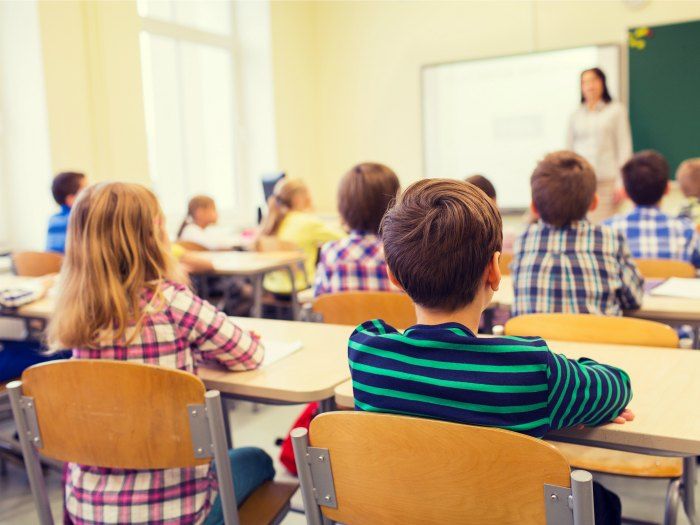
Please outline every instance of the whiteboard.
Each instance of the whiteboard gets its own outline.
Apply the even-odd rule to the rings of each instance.
[[[609,91],[614,100],[620,97],[620,54],[618,45],[604,45],[425,66],[422,73],[424,169],[426,177],[454,178],[461,179],[478,172],[490,179],[496,188],[499,207],[503,209],[520,209],[528,207],[530,202],[529,178],[536,164],[545,154],[565,147],[569,117],[580,103],[580,72],[591,67],[600,67],[606,74]]]

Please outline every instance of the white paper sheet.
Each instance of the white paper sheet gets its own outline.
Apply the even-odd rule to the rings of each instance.
[[[265,348],[265,353],[261,368],[269,366],[274,363],[289,356],[303,347],[301,341],[288,342],[271,339],[263,338],[262,342]]]
[[[694,278],[678,278],[672,277],[667,280],[650,291],[649,294],[653,296],[660,296],[691,299],[700,299],[700,279]]]

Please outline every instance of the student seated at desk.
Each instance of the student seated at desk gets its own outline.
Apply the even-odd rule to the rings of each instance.
[[[215,201],[210,197],[203,195],[198,195],[189,200],[187,215],[180,227],[177,236],[177,240],[189,242],[197,244],[209,250],[223,250],[232,249],[233,243],[229,235],[228,237],[218,230],[216,226],[218,219],[218,214]]]
[[[400,191],[400,182],[395,173],[388,167],[377,163],[363,163],[357,165],[347,172],[341,180],[338,191],[338,209],[344,225],[351,232],[347,238],[327,243],[321,248],[314,286],[314,295],[350,291],[388,291],[392,290],[387,274],[382,243],[378,236],[381,219]]]
[[[511,269],[514,289],[513,316],[531,313],[587,313],[603,315],[622,315],[623,310],[639,309],[643,296],[643,279],[632,259],[623,236],[608,227],[594,225],[586,219],[586,214],[597,206],[596,177],[592,167],[583,157],[567,150],[548,154],[537,166],[531,177],[532,213],[539,218],[515,242]]]
[[[21,340],[16,339],[17,333],[24,331],[22,319],[4,319],[0,329],[0,383],[19,378],[24,370],[32,365],[58,359],[70,357],[67,353],[55,353],[47,354],[41,344],[37,341]],[[24,305],[29,304],[42,298],[53,283],[53,279],[47,278],[28,286],[16,286],[5,288],[0,288],[0,308],[5,309],[17,308]]]
[[[110,359],[157,365],[196,373],[198,363],[203,360],[215,362],[231,370],[247,370],[257,368],[262,361],[264,349],[255,335],[241,330],[224,314],[192,293],[175,270],[161,209],[154,194],[138,184],[104,183],[86,189],[76,202],[69,226],[69,244],[62,272],[62,283],[48,330],[49,343],[55,348],[71,348],[75,359]],[[141,471],[90,467],[68,462],[64,471],[64,508],[67,518],[74,524],[97,523],[224,523],[218,497],[216,475],[211,463],[191,468]],[[271,458],[255,447],[230,450],[238,505],[258,486],[274,476]]]
[[[659,259],[673,259],[689,262],[700,268],[700,239],[690,218],[680,218],[669,215],[660,210],[660,203],[669,190],[669,167],[665,158],[657,152],[649,150],[637,153],[623,165],[622,172],[625,191],[635,205],[633,212],[614,216],[603,223],[624,236],[634,258]]]
[[[50,217],[48,227],[46,251],[61,253],[65,252],[66,233],[70,214],[73,204],[78,195],[87,185],[87,179],[84,174],[76,172],[63,172],[55,176],[52,183],[52,194],[56,202],[60,207],[60,211]]]
[[[415,303],[418,324],[401,333],[381,320],[369,321],[358,327],[350,337],[348,351],[356,406],[358,410],[406,414],[469,424],[503,428],[539,437],[552,430],[579,425],[595,425],[612,421],[623,423],[634,416],[625,408],[632,395],[629,376],[622,370],[584,358],[577,361],[552,353],[543,339],[518,337],[478,338],[476,334],[482,312],[488,306],[501,278],[498,261],[502,243],[501,217],[494,203],[472,185],[455,180],[429,179],[412,184],[383,219],[381,233],[392,282],[405,290]],[[596,521],[598,525],[620,522],[620,502],[615,495],[598,486],[596,490]]]
[[[285,241],[302,250],[305,257],[305,275],[296,271],[295,283],[296,291],[302,290],[313,284],[319,248],[326,242],[339,239],[346,235],[341,230],[330,227],[313,214],[312,199],[308,188],[302,180],[283,178],[276,185],[272,194],[268,200],[268,213],[262,222],[261,235],[277,237],[280,241]],[[264,280],[265,289],[278,295],[288,295],[293,291],[288,272],[282,271],[269,273]]]
[[[698,230],[700,227],[700,158],[692,158],[686,160],[679,165],[676,174],[676,178],[679,184],[683,194],[687,200],[680,212],[679,217],[690,219]]]

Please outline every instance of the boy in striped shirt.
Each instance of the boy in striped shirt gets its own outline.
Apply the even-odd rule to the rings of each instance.
[[[480,338],[476,336],[481,315],[498,288],[501,276],[498,263],[502,242],[502,222],[497,208],[483,193],[470,184],[454,180],[426,179],[411,185],[384,217],[381,230],[390,278],[395,285],[405,290],[415,304],[418,324],[401,333],[381,320],[368,321],[354,331],[349,340],[349,359],[357,410],[397,413],[507,429],[541,437],[551,430],[578,425],[595,425],[613,421],[621,424],[634,417],[626,407],[632,395],[629,376],[622,370],[584,358],[577,361],[552,353],[543,339],[515,337]],[[599,486],[596,491],[611,503],[597,505],[601,523],[619,523],[619,500]]]

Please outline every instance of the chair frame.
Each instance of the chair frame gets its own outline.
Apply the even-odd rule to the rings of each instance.
[[[214,390],[205,392],[203,405],[188,405],[187,409],[192,436],[193,454],[196,458],[213,458],[215,462],[225,525],[239,525],[237,505],[235,496],[231,466],[228,456],[228,442],[225,430],[224,417],[220,393]],[[36,416],[36,408],[33,398],[23,395],[21,379],[8,384],[7,388],[18,433],[25,465],[40,525],[54,525],[46,487],[39,460],[39,452],[43,445],[41,433]]]
[[[299,427],[292,430],[291,435],[295,459],[298,471],[305,512],[308,525],[329,525],[334,523],[323,515],[322,507],[337,508],[337,503],[329,449],[310,446],[308,429]],[[582,470],[576,470],[570,473],[571,488],[543,484],[543,495],[548,525],[594,525],[593,478],[589,472]]]

